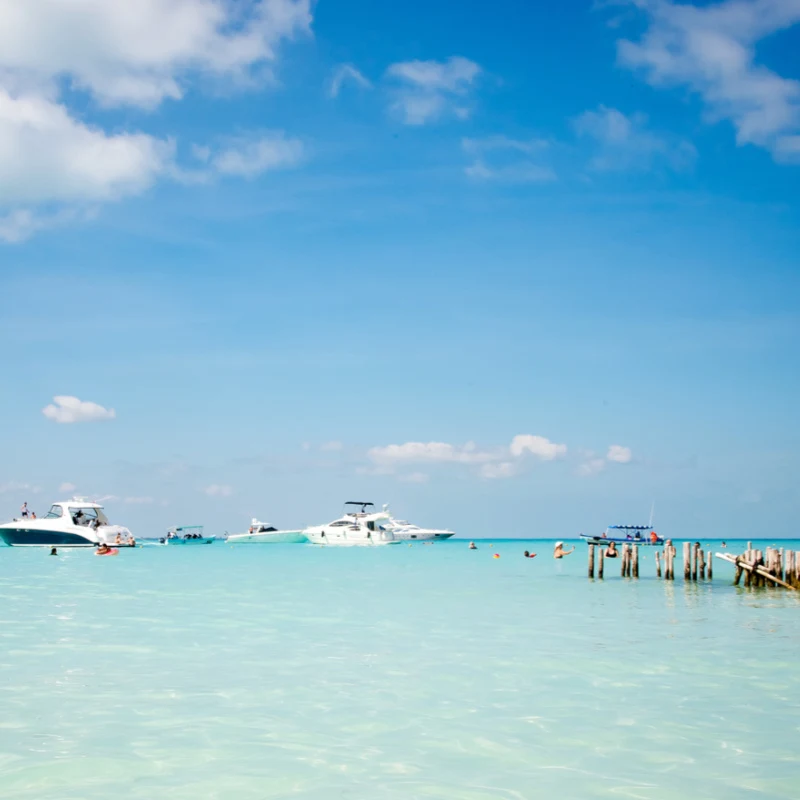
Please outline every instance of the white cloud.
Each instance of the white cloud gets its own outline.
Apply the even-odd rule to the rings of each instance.
[[[629,170],[634,169],[648,170],[658,163],[662,163],[674,169],[686,169],[692,165],[697,154],[693,145],[687,141],[652,132],[647,126],[647,116],[641,113],[635,113],[629,116],[616,109],[601,106],[597,110],[585,112],[574,120],[574,126],[578,135],[591,139],[594,143],[596,151],[589,164],[590,168],[599,171]]]
[[[398,480],[409,483],[426,483],[429,479],[429,475],[425,473],[421,472],[413,472],[408,474],[402,475],[398,477]]]
[[[302,143],[277,133],[240,139],[213,156],[205,172],[182,171],[175,163],[175,146],[172,141],[117,126],[112,133],[82,119],[68,107],[78,90],[107,106],[133,105],[150,110],[166,99],[179,100],[191,79],[206,78],[251,82],[255,74],[269,79],[280,42],[310,31],[310,0],[254,0],[242,3],[213,0],[76,0],[67,3],[50,0],[0,0],[0,241],[20,242],[41,230],[94,215],[99,204],[141,194],[161,178],[170,177],[188,181],[207,181],[214,174],[249,178],[271,169],[295,165],[303,155]]]
[[[615,444],[610,446],[607,453],[606,458],[609,461],[619,463],[629,463],[632,459],[633,454],[631,448]]]
[[[232,486],[213,484],[206,487],[202,490],[208,497],[228,497],[232,495],[233,491]]]
[[[510,462],[502,462],[498,463],[488,463],[483,465],[480,470],[480,475],[485,478],[490,479],[500,479],[512,477],[516,474],[516,465]]]
[[[494,181],[504,183],[543,183],[552,182],[558,178],[553,168],[526,162],[522,162],[501,167],[490,167],[483,159],[477,159],[464,169],[465,174],[472,179],[484,181]]]
[[[471,60],[455,55],[444,61],[423,61],[417,60],[392,64],[387,70],[386,75],[400,84],[394,95],[393,110],[406,125],[421,125],[449,115],[463,120],[470,115],[469,106],[464,104],[481,71],[480,66]]]
[[[33,494],[41,493],[41,487],[22,482],[10,481],[11,482],[0,483],[0,494],[6,494],[22,492],[27,492]]]
[[[217,153],[211,153],[209,161],[211,169],[219,175],[252,178],[267,171],[289,168],[296,165],[302,160],[304,152],[303,144],[299,139],[286,137],[283,132],[273,132],[263,135],[238,139]]]
[[[52,404],[47,405],[42,411],[44,416],[58,423],[70,423],[85,422],[114,419],[116,415],[115,409],[108,409],[91,401],[83,401],[73,396],[55,396]]]
[[[344,446],[342,442],[338,441],[331,441],[321,444],[319,450],[325,452],[334,452],[341,451]]]
[[[800,4],[795,0],[734,0],[702,6],[675,3],[668,0],[638,1],[634,3],[647,14],[649,25],[639,41],[622,40],[618,42],[618,57],[621,64],[642,71],[647,81],[654,86],[685,86],[702,97],[711,121],[727,119],[734,125],[738,144],[752,144],[769,149],[777,160],[795,160],[800,154],[793,143],[800,132],[800,81],[783,77],[756,61],[756,45],[765,38],[800,21]]]
[[[514,437],[509,448],[511,455],[516,457],[520,457],[526,454],[531,454],[542,460],[552,460],[565,456],[568,447],[564,444],[557,444],[544,437],[536,435],[521,434]]]
[[[329,97],[336,98],[339,94],[344,84],[350,82],[361,88],[366,89],[372,88],[372,83],[356,68],[350,64],[341,64],[334,70],[329,87]]]
[[[66,3],[50,0],[0,0],[0,73],[17,85],[50,87],[65,75],[75,88],[86,90],[106,105],[130,104],[152,109],[166,98],[181,99],[189,72],[241,80],[248,78],[253,67],[269,72],[277,57],[277,49],[282,41],[310,32],[311,16],[309,0],[254,0],[245,4],[215,0],[75,0]]]
[[[373,447],[368,452],[369,458],[376,463],[387,464],[407,462],[405,463],[480,463],[492,460],[496,458],[494,454],[478,450],[473,442],[468,443],[462,447],[442,442],[407,442],[403,444],[393,444],[383,447]]]
[[[58,491],[65,493],[70,493],[74,492],[77,488],[75,484],[68,482],[63,482],[59,487]]]
[[[6,205],[71,200],[101,201],[140,192],[149,186],[171,158],[172,144],[143,134],[107,135],[102,131],[79,122],[71,117],[64,106],[35,95],[14,97],[0,88],[0,196]]]

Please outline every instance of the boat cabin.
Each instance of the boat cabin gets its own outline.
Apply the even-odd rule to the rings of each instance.
[[[202,539],[204,538],[203,534],[204,526],[200,525],[201,526],[175,526],[168,529],[166,539]]]
[[[108,520],[103,511],[103,507],[84,498],[74,497],[71,501],[53,503],[44,519],[52,519],[71,520],[74,525],[96,528],[102,525],[109,525]]]

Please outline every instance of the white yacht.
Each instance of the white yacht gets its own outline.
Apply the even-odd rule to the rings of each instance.
[[[228,543],[236,544],[243,543],[308,543],[308,539],[302,530],[280,530],[269,524],[253,518],[248,533],[230,534],[227,538]]]
[[[391,531],[396,538],[402,541],[417,540],[423,541],[440,540],[447,539],[455,535],[455,532],[447,529],[435,529],[421,528],[420,526],[412,524],[405,520],[400,520],[393,517],[389,514],[387,505],[384,505],[382,510],[388,514],[388,519],[380,524],[384,529]]]
[[[350,501],[345,504],[345,512],[343,516],[325,525],[306,528],[303,533],[312,544],[339,546],[370,546],[394,544],[399,542],[392,532],[382,526],[389,518],[385,511],[374,512],[374,503]]]
[[[117,546],[134,546],[135,540],[129,529],[122,526],[110,524],[101,506],[82,497],[74,497],[72,500],[54,503],[47,514],[42,518],[24,517],[0,525],[0,538],[9,546],[93,547],[101,543]]]

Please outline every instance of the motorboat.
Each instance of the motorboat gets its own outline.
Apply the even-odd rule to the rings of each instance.
[[[307,528],[302,532],[312,544],[335,546],[372,546],[394,544],[401,542],[391,531],[382,526],[389,518],[386,511],[375,512],[373,503],[356,501],[348,501],[345,505],[345,513],[339,518],[327,524]]]
[[[447,529],[434,529],[422,528],[405,520],[400,520],[393,517],[389,514],[387,505],[383,505],[383,510],[389,515],[387,521],[380,523],[384,529],[392,532],[395,537],[401,541],[418,540],[422,541],[441,540],[447,539],[455,535],[455,532]]]
[[[53,503],[45,517],[23,517],[0,525],[0,537],[8,546],[94,547],[102,543],[119,547],[136,545],[135,539],[128,528],[118,525],[112,525],[105,515],[103,507],[82,497],[74,497],[70,500]]]
[[[204,534],[204,526],[176,526],[168,529],[167,534],[159,541],[163,544],[175,546],[208,545],[214,543],[216,536],[206,537]]]
[[[232,544],[249,543],[308,543],[308,539],[302,530],[280,530],[267,523],[261,522],[253,517],[248,533],[232,534],[227,537],[227,542]]]
[[[665,539],[659,535],[652,529],[652,525],[609,525],[602,535],[580,534],[581,538],[585,540],[590,544],[607,544],[612,541],[618,544],[633,544],[645,546],[659,546],[665,544]]]

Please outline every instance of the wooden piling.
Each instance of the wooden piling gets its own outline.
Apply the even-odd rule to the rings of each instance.
[[[588,576],[590,579],[594,579],[595,563],[595,545],[591,543],[588,546]]]
[[[632,549],[632,559],[633,577],[637,579],[639,578],[639,546],[633,544]]]
[[[778,576],[781,580],[785,580],[785,552],[784,548],[780,548],[779,552],[778,569]]]
[[[603,580],[604,574],[604,558],[605,550],[601,545],[598,550],[598,578]]]
[[[754,564],[750,563],[742,556],[736,557],[730,554],[717,553],[716,557],[720,558],[741,567],[748,573],[752,572],[754,577],[752,585],[756,585],[756,578],[763,580],[769,579],[770,583],[774,585],[779,585],[787,589],[797,591],[797,588],[778,578],[769,574],[764,566],[757,562]]]
[[[713,560],[712,556],[713,556],[712,550],[709,549],[707,555],[707,577],[710,582],[712,579],[712,564]]]
[[[705,555],[704,551],[700,548],[696,548],[698,561],[699,561],[698,570],[700,580],[705,580]]]
[[[656,574],[657,578],[662,578],[662,571],[661,566],[660,555],[659,551],[655,551]]]
[[[684,573],[684,579],[687,581],[691,579],[691,544],[688,542],[684,542],[683,547]]]

